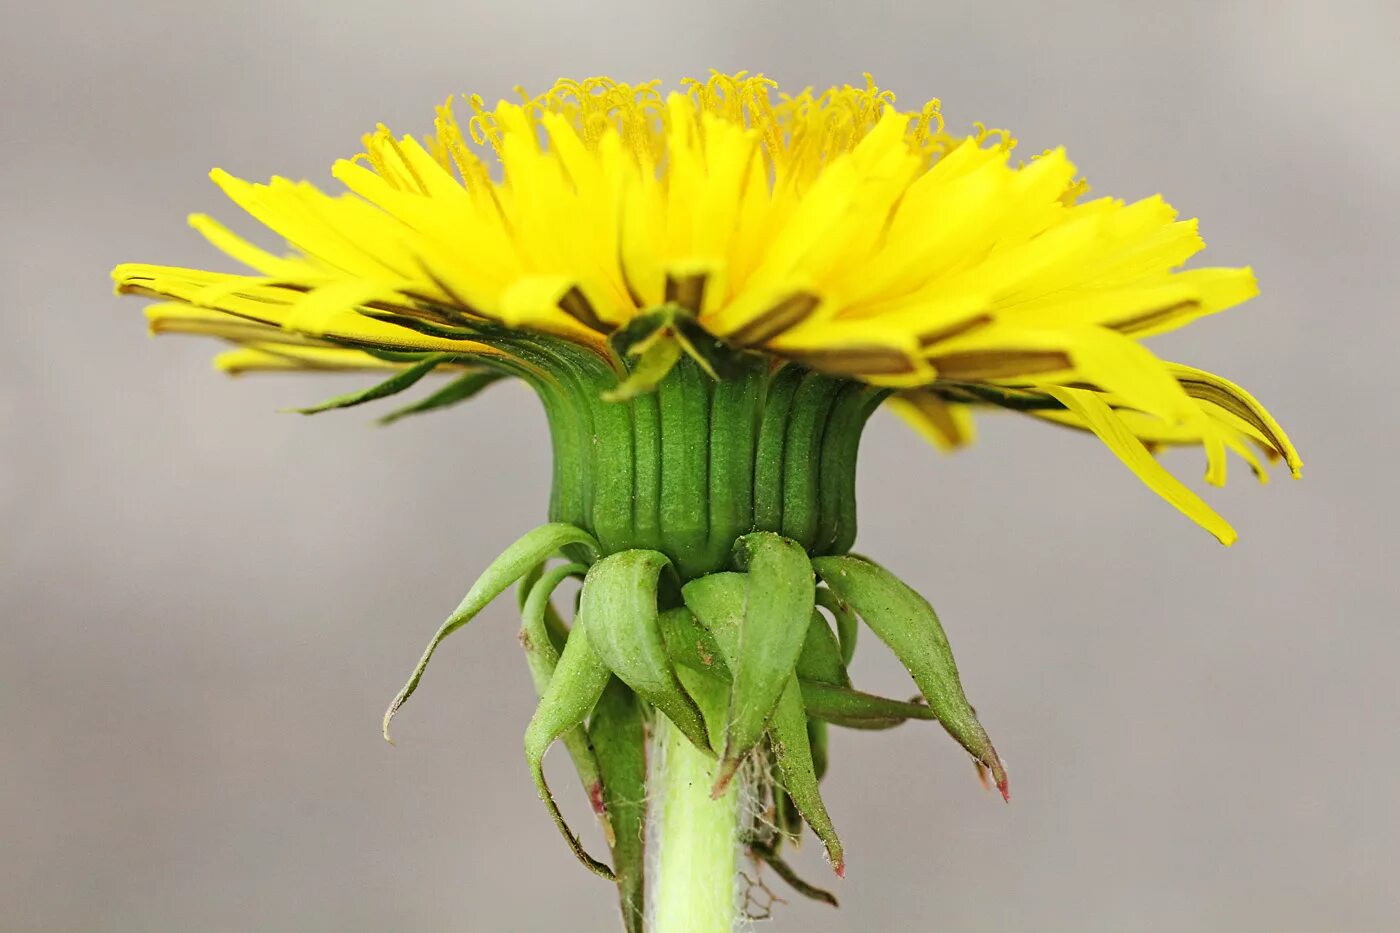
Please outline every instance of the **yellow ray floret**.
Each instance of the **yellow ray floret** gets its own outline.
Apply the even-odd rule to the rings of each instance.
[[[149,265],[123,265],[114,270],[119,290],[166,299],[149,314],[153,331],[214,335],[248,348],[219,358],[226,370],[403,366],[394,354],[502,355],[489,334],[544,333],[608,353],[607,336],[637,316],[664,306],[678,307],[728,345],[893,388],[892,403],[929,437],[950,448],[971,440],[971,406],[1010,407],[1095,433],[1152,488],[1228,543],[1234,533],[1192,493],[1158,467],[1148,451],[1160,443],[1199,443],[1208,455],[1207,479],[1223,483],[1225,451],[1236,451],[1262,476],[1250,444],[1297,471],[1301,463],[1283,431],[1251,396],[1222,378],[1158,359],[1138,341],[1239,304],[1258,292],[1249,268],[1179,268],[1203,246],[1195,220],[1181,220],[1163,199],[1093,199],[1062,149],[1014,159],[1015,140],[1002,130],[947,133],[937,100],[907,112],[873,83],[784,95],[767,77],[742,74],[685,82],[676,93],[599,78],[560,82],[543,94],[489,108],[476,96],[464,125],[445,102],[428,137],[396,136],[383,126],[364,138],[364,151],[331,170],[346,192],[331,195],[306,182],[249,183],[217,169],[211,177],[232,201],[287,243],[282,254],[254,245],[202,214],[189,220],[214,246],[254,271],[246,276]]]

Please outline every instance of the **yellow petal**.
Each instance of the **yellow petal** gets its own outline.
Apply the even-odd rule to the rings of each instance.
[[[1151,489],[1213,535],[1225,546],[1232,545],[1237,538],[1236,532],[1201,499],[1163,468],[1106,403],[1092,392],[1078,389],[1051,387],[1045,390],[1082,419],[1085,425],[1126,465]]]
[[[351,371],[395,369],[405,368],[405,364],[386,361],[357,350],[329,347],[303,347],[258,345],[226,351],[215,356],[213,362],[214,368],[232,375],[239,375],[249,372],[312,371]]]
[[[885,404],[921,435],[941,451],[947,453],[974,443],[976,435],[975,424],[968,406],[945,401],[934,393],[923,389],[909,389],[892,394]]]
[[[1285,460],[1294,478],[1300,478],[1303,464],[1298,452],[1280,425],[1256,399],[1241,387],[1223,378],[1202,370],[1176,363],[1167,363],[1168,370],[1192,397],[1218,407],[1241,422]]]

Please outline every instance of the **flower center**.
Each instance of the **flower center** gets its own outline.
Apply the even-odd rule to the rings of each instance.
[[[652,392],[623,401],[605,401],[601,395],[617,385],[618,372],[594,352],[556,343],[549,347],[548,378],[531,380],[544,402],[554,447],[554,470],[549,519],[582,527],[597,538],[605,554],[636,548],[665,552],[684,581],[729,567],[734,539],[753,531],[772,531],[798,542],[813,556],[847,553],[856,536],[855,469],[862,427],[887,392],[867,384],[820,374],[791,363],[776,369],[766,359],[743,359],[733,377],[715,382],[691,358],[682,358]]]

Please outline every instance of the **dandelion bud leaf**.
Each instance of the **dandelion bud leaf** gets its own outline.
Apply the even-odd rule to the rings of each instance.
[[[545,572],[530,588],[522,610],[522,625],[520,639],[538,696],[543,700],[559,660],[559,654],[550,636],[546,622],[552,592],[561,582],[571,576],[580,576],[587,570],[582,564],[565,564]],[[588,798],[600,820],[606,835],[611,835],[611,825],[604,808],[603,781],[598,760],[583,728],[576,726],[563,733],[560,737],[571,759]]]
[[[844,669],[838,669],[831,659],[831,634],[825,623],[814,619],[798,660],[797,669],[804,702],[810,718],[849,728],[872,730],[891,728],[911,719],[936,721],[937,717],[927,704],[901,701],[859,691],[850,687]],[[667,649],[689,691],[705,711],[705,704],[700,702],[698,682],[686,675],[699,674],[727,689],[732,677],[716,638],[686,606],[660,613],[659,623]],[[694,592],[703,604],[707,599],[706,590],[716,584],[743,587],[742,574],[719,574],[720,581],[696,585]],[[730,632],[736,631],[741,597],[736,595]],[[725,584],[724,577],[732,578],[733,583]]]
[[[437,391],[417,402],[393,411],[379,419],[380,425],[389,425],[405,417],[436,410],[471,399],[483,389],[495,382],[505,377],[504,373],[484,369],[469,371]]]
[[[771,743],[785,791],[789,795],[804,819],[822,842],[833,869],[838,876],[844,876],[844,852],[818,789],[818,775],[809,736],[807,715],[803,703],[802,692],[795,674],[790,674],[770,720]]]
[[[746,572],[742,606],[733,658],[727,658],[733,677],[723,762],[715,790],[721,792],[742,760],[761,740],[769,717],[794,670],[808,634],[814,603],[814,583],[810,561],[800,544],[768,531],[742,536],[736,543],[736,563]],[[732,595],[725,616],[733,618]],[[704,622],[705,613],[691,607]]]
[[[543,772],[543,758],[549,747],[556,739],[582,724],[602,696],[612,673],[591,645],[585,616],[581,613],[576,620],[545,692],[527,728],[524,742],[526,758],[540,798],[576,857],[589,869],[610,880],[617,880],[613,870],[590,855],[568,825],[551,793]]]
[[[891,728],[911,719],[937,721],[937,714],[927,705],[896,700],[866,693],[846,687],[802,680],[801,685],[804,704],[810,717],[844,727],[871,730]]]
[[[818,557],[811,562],[819,575],[841,601],[849,605],[892,650],[910,673],[943,727],[970,753],[990,771],[1004,796],[1008,794],[1005,768],[964,693],[948,641],[934,610],[918,593],[880,566],[853,556]]]
[[[781,856],[776,842],[753,841],[748,847],[753,856],[763,861],[780,878],[802,896],[827,904],[833,907],[839,907],[838,900],[831,892],[806,882],[791,868]]]
[[[825,618],[820,612],[812,610],[810,623],[796,663],[796,670],[800,680],[843,686],[849,685],[849,679],[840,645]]]
[[[858,619],[848,606],[841,602],[829,588],[823,586],[817,588],[815,595],[817,605],[831,614],[835,623],[843,661],[847,667],[851,664],[855,652],[858,627]]]
[[[673,309],[668,306],[664,306],[655,310],[639,314],[633,317],[609,336],[608,341],[614,353],[621,358],[640,355],[654,343],[663,337],[672,320]]]
[[[614,388],[603,394],[604,400],[615,402],[626,401],[640,395],[654,391],[658,383],[669,373],[681,356],[681,346],[673,339],[660,339],[651,343],[631,366],[628,375]]]
[[[391,742],[390,727],[393,717],[416,689],[433,654],[443,639],[468,622],[487,605],[515,582],[556,552],[568,545],[581,545],[597,553],[598,545],[591,535],[575,526],[562,523],[550,523],[538,527],[527,533],[511,545],[494,560],[473,585],[457,608],[435,633],[407,682],[393,700],[384,716],[383,731],[385,739]]]
[[[580,614],[587,619],[594,647],[607,666],[640,697],[648,702],[673,721],[685,736],[700,749],[710,750],[704,719],[693,698],[686,692],[667,653],[658,621],[657,592],[659,574],[671,565],[668,558],[659,552],[637,549],[611,554],[593,565],[584,581]]]
[[[676,338],[682,348],[713,380],[722,381],[737,379],[743,372],[745,365],[743,355],[709,332],[689,313],[676,313],[673,325]]]
[[[774,824],[786,838],[796,843],[800,838],[803,826],[803,821],[801,815],[791,797],[781,787],[781,778],[775,778],[774,796]],[[777,769],[775,761],[774,766],[775,773]]]
[[[829,762],[829,731],[827,722],[814,719],[809,716],[807,723],[808,735],[816,778],[819,782],[824,778]]]
[[[731,679],[731,674],[713,634],[697,620],[693,613],[685,606],[661,613],[659,623],[668,654],[679,667],[691,670],[721,681],[727,685]]]
[[[411,387],[438,366],[452,358],[450,354],[434,354],[382,382],[363,390],[334,397],[318,404],[308,407],[289,410],[306,415],[314,414],[330,410],[357,406],[399,393]]]
[[[626,933],[643,933],[646,800],[646,738],[642,709],[635,695],[615,677],[609,680],[589,720],[588,732],[603,778],[603,799],[612,831],[610,843]]]

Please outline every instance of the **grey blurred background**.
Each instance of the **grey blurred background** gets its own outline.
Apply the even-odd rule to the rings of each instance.
[[[0,240],[7,310],[0,348],[0,714],[0,931],[611,931],[613,892],[574,863],[532,792],[519,746],[534,701],[506,600],[445,645],[390,748],[379,738],[379,715],[432,631],[492,555],[544,515],[548,460],[543,420],[525,389],[495,387],[473,405],[379,430],[364,409],[306,419],[274,412],[362,384],[357,379],[223,378],[208,371],[212,343],[144,336],[140,300],[110,297],[106,270],[123,259],[226,267],[182,221],[189,210],[235,216],[204,175],[215,164],[254,179],[278,173],[329,183],[328,166],[378,120],[419,133],[447,93],[544,87],[558,75],[675,79],[712,68],[764,70],[790,88],[858,80],[868,68],[908,106],[940,95],[953,128],[978,119],[1014,128],[1028,153],[1063,142],[1099,192],[1134,197],[1160,192],[1203,223],[1209,264],[1254,264],[1263,297],[1154,344],[1161,353],[1233,376],[1269,403],[1304,451],[1308,479],[1257,488],[1244,470],[1210,498],[1243,534],[1229,551],[1150,494],[1096,442],[1012,417],[987,418],[977,447],[945,459],[884,415],[870,429],[862,466],[862,548],[901,571],[939,606],[978,708],[1013,768],[1011,807],[979,791],[966,758],[936,729],[836,735],[826,796],[850,853],[840,912],[790,898],[773,929],[824,931],[1369,931],[1400,928],[1394,504],[1397,177],[1400,8],[1391,2],[878,3],[376,2],[84,2],[10,5],[0,43]],[[857,661],[856,682],[897,695],[908,683],[872,639]],[[829,881],[811,844],[798,861],[819,884]],[[1199,459],[1182,453],[1168,465],[1199,477]]]

